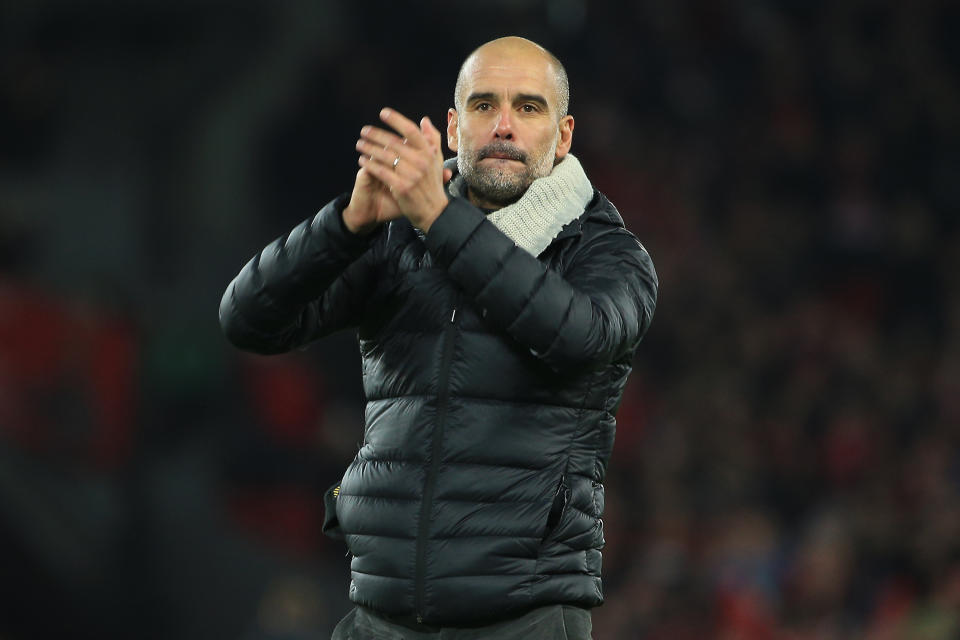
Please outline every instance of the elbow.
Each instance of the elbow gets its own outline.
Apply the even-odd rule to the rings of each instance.
[[[249,330],[238,314],[233,296],[233,282],[224,294],[219,307],[218,319],[221,330],[224,336],[231,345],[243,350],[252,350],[251,335]]]
[[[222,332],[229,343],[235,347],[244,351],[261,355],[272,355],[284,353],[290,350],[290,332],[281,331],[274,333],[265,332],[251,324],[239,309],[234,293],[234,283],[231,283],[224,294],[219,307],[219,322]]]
[[[532,354],[542,360],[556,373],[571,374],[583,373],[606,366],[617,359],[617,351],[609,345],[604,345],[592,340],[573,340],[556,343],[545,352],[541,353],[531,349]]]
[[[240,349],[246,350],[250,349],[249,337],[247,333],[242,330],[235,316],[222,313],[224,309],[220,309],[219,322],[222,333],[228,342],[233,346]]]
[[[637,313],[624,313],[620,310],[607,311],[593,304],[588,322],[575,323],[577,331],[572,327],[560,332],[554,342],[546,352],[538,355],[553,369],[559,373],[571,373],[584,372],[602,368],[625,359],[631,359],[649,323],[649,316],[641,309],[637,309]]]
[[[272,355],[285,352],[287,350],[270,341],[263,339],[246,325],[240,317],[236,315],[225,316],[221,314],[220,319],[221,330],[229,343],[240,350],[261,355]]]
[[[539,356],[555,373],[567,375],[576,375],[586,373],[604,368],[626,356],[632,357],[634,349],[626,349],[622,351],[602,350],[596,350],[584,348],[576,348],[542,354],[532,353]]]

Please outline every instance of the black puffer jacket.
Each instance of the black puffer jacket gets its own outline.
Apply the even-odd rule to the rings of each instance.
[[[403,218],[364,238],[350,234],[341,223],[344,195],[254,257],[227,288],[219,309],[223,331],[237,347],[261,353],[283,352],[344,327],[358,327],[366,402],[364,443],[341,480],[335,511],[352,556],[350,600],[392,615],[414,618],[431,625],[466,626],[493,621],[540,605],[566,603],[589,607],[602,603],[601,572],[603,481],[614,438],[614,419],[635,350],[653,315],[658,285],[650,257],[605,197],[596,192],[584,215],[568,224],[538,259],[518,247],[469,202],[455,197],[424,237]]]

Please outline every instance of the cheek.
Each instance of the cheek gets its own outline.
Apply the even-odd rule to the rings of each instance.
[[[470,129],[460,129],[458,136],[459,153],[472,153],[482,145],[478,145],[476,136],[471,135]]]
[[[490,118],[479,118],[475,117],[459,121],[457,129],[460,145],[475,148],[482,146],[490,141],[494,127]]]
[[[559,138],[559,132],[555,129],[551,128],[543,133],[539,138],[538,149],[541,155],[545,156],[554,154]]]
[[[469,148],[469,129],[460,122],[456,129],[456,141],[460,151],[462,151]]]

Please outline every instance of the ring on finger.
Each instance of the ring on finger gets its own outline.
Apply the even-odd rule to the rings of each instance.
[[[400,161],[400,157],[398,155],[394,160],[392,164],[394,170],[396,170],[397,167]]]

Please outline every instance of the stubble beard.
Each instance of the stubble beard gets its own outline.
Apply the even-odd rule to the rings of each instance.
[[[507,141],[498,141],[487,145],[475,151],[461,148],[457,156],[458,171],[468,186],[472,200],[497,207],[503,207],[517,201],[526,191],[535,179],[549,175],[554,167],[554,157],[559,138],[558,133],[549,147],[540,156],[532,156],[521,151]],[[508,171],[496,166],[479,166],[480,161],[493,153],[506,155],[524,163],[522,171]]]

